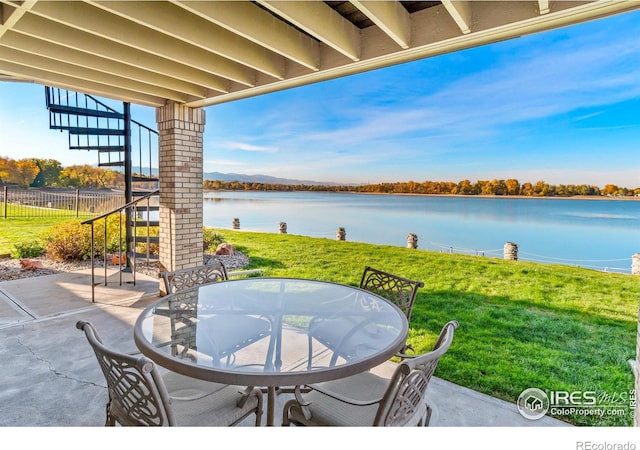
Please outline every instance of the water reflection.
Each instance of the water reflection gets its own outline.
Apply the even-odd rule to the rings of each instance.
[[[279,222],[286,222],[289,234],[334,238],[338,227],[345,227],[347,241],[405,246],[408,233],[417,233],[419,249],[443,251],[501,256],[504,242],[516,242],[520,250],[520,259],[562,263],[629,273],[632,254],[640,252],[640,201],[630,200],[529,199],[513,198],[445,197],[293,192],[211,192],[205,193],[204,208],[204,226],[231,228],[233,218],[239,218],[242,230],[279,232]]]

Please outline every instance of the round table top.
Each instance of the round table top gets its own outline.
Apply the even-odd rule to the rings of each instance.
[[[259,277],[227,281],[204,285],[168,295],[146,308],[135,323],[134,339],[141,352],[160,365],[178,373],[210,381],[238,385],[269,386],[290,386],[333,380],[368,370],[388,360],[402,348],[408,332],[408,322],[401,310],[380,296],[355,287],[315,280]]]

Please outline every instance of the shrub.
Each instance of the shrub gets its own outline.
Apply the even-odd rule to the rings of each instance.
[[[213,253],[216,249],[219,244],[226,242],[224,237],[211,229],[203,228],[203,248],[204,252],[208,252]]]
[[[30,241],[25,241],[18,243],[14,244],[14,249],[11,253],[11,256],[16,259],[27,258],[32,258],[41,256],[44,252],[44,248],[43,243],[39,240],[32,240]]]
[[[85,260],[90,258],[91,252],[91,226],[83,225],[76,221],[61,223],[51,228],[44,237],[45,241],[45,248],[47,256],[56,261]],[[102,248],[96,241],[96,253]]]

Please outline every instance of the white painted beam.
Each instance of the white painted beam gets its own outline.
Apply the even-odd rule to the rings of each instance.
[[[398,44],[401,48],[405,49],[409,48],[411,41],[411,24],[410,15],[404,7],[397,1],[369,1],[371,0],[360,1],[352,0],[351,3],[355,6]]]
[[[181,1],[171,0],[177,5],[248,40],[264,47],[312,70],[318,70],[320,58],[319,43],[315,40],[304,34],[260,8],[250,3],[237,1]]]
[[[112,86],[116,89],[123,89],[151,96],[163,98],[180,102],[185,102],[190,99],[186,94],[130,79],[126,77],[120,77],[104,73],[98,70],[55,60],[50,58],[44,58],[38,55],[31,54],[6,47],[0,46],[0,61],[12,62],[19,65],[53,73],[69,77],[79,78],[89,82],[99,83],[105,85]]]
[[[4,34],[5,32],[15,26],[18,21],[35,5],[36,1],[34,0],[25,1],[20,4],[14,2],[10,3],[3,0],[0,6],[0,13],[3,15],[0,18],[0,39]]]
[[[21,65],[13,62],[2,61],[2,69],[3,73],[32,81],[42,85],[51,86],[100,96],[120,101],[125,101],[137,104],[157,107],[165,104],[166,100],[161,97],[156,97],[125,89],[88,81],[84,79],[62,75],[48,70],[44,70]]]
[[[276,78],[284,79],[285,63],[283,57],[240,36],[188,12],[168,2],[95,1],[87,1],[87,3],[119,16],[126,21],[130,21],[151,29],[175,39],[183,41]],[[114,32],[118,33],[122,31],[119,26]]]
[[[178,60],[171,60],[117,43],[102,38],[58,23],[48,21],[40,17],[30,15],[23,18],[19,25],[12,29],[23,36],[31,36],[47,42],[53,43],[63,49],[74,49],[109,61],[127,64],[154,73],[162,74],[167,73],[182,80],[222,92],[227,92],[229,87],[229,81],[209,72],[211,62],[199,60],[197,54],[193,55],[187,52],[183,53]]]
[[[60,46],[34,37],[21,34],[11,30],[2,39],[2,46],[25,52],[45,58],[49,58],[81,67],[90,67],[105,73],[161,87],[201,98],[210,96],[210,90],[202,86],[174,78],[167,72],[161,73],[151,72],[124,63],[103,58],[66,47]]]
[[[542,16],[542,14],[546,14],[550,12],[550,7],[549,0],[538,0],[539,12]]]
[[[164,34],[89,5],[78,1],[65,2],[51,1],[45,1],[35,5],[32,12],[45,19],[45,26],[49,26],[47,21],[56,22],[114,42],[168,59],[190,65],[247,85],[252,85],[255,79],[255,75],[252,70],[240,64]],[[26,16],[17,25],[20,29]],[[42,32],[46,36],[48,31],[46,27]]]
[[[257,0],[260,4],[337,51],[354,61],[359,61],[361,51],[360,30],[354,25],[324,3],[320,1],[281,1]]]
[[[471,9],[471,1],[446,0],[442,0],[443,5],[454,20],[463,34],[470,34],[472,26]]]

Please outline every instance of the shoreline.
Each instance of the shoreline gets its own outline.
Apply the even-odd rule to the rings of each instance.
[[[640,201],[640,197],[624,196],[593,196],[587,195],[565,196],[540,196],[508,195],[456,194],[433,194],[409,193],[362,192],[348,191],[316,190],[241,190],[219,189],[215,190],[211,189],[202,191],[205,193],[225,192],[247,192],[286,193],[297,193],[346,194],[369,195],[392,196],[442,197],[461,198],[507,199],[556,200],[590,200],[603,201],[607,200],[620,201]]]

